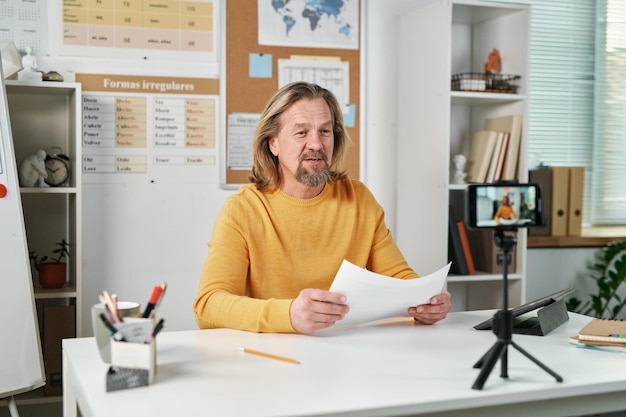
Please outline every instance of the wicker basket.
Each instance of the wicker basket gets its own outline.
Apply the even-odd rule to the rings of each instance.
[[[452,76],[451,85],[451,90],[456,91],[487,92],[496,93],[503,93],[516,94],[519,88],[522,76],[516,75],[493,73],[461,73]]]

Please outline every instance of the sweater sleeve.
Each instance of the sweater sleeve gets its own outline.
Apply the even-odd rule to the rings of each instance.
[[[257,332],[276,332],[291,333],[295,332],[291,324],[289,311],[292,299],[258,299],[247,296],[247,280],[249,272],[249,263],[248,250],[243,227],[237,220],[239,210],[236,203],[231,200],[224,205],[215,223],[207,257],[202,270],[197,297],[194,304],[194,314],[200,328],[220,328],[224,327]]]
[[[367,269],[374,272],[387,276],[405,279],[410,278],[415,278],[419,276],[408,264],[404,256],[394,240],[392,235],[385,222],[384,210],[378,203],[375,198],[367,188],[362,186],[363,198],[366,203],[361,204],[372,206],[368,211],[373,213],[375,225],[376,225],[372,245],[367,263]]]

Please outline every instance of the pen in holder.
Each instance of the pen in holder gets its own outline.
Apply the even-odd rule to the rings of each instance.
[[[148,318],[127,318],[121,323],[115,324],[118,331],[117,337],[111,339],[111,366],[107,372],[106,383],[107,392],[148,385],[152,383],[156,372],[157,363],[156,344],[156,336],[163,326],[163,319],[159,320],[155,325],[156,317]]]
[[[101,321],[101,314],[106,313],[107,308],[105,303],[98,303],[93,306],[91,310],[92,327],[100,356],[104,363],[110,363],[110,342],[112,334],[114,334],[108,324],[114,325],[107,314],[107,321]],[[117,311],[117,316],[121,322],[130,317],[141,317],[141,307],[138,302],[120,301],[116,303]]]

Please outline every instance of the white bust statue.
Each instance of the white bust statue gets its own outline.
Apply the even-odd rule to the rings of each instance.
[[[22,59],[22,62],[23,70],[28,71],[36,71],[37,69],[37,62],[36,57],[32,55],[32,48],[30,47],[26,47],[25,50],[26,53]]]
[[[465,184],[465,178],[467,174],[464,171],[465,165],[467,160],[465,156],[461,154],[454,155],[453,161],[455,165],[455,169],[453,181],[452,180],[453,184]]]
[[[28,157],[21,163],[19,171],[19,178],[20,186],[25,187],[50,187],[45,181],[47,174],[45,167],[46,152],[40,149],[37,153]]]

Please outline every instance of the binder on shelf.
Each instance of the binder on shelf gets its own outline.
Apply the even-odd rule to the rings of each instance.
[[[63,391],[62,376],[62,339],[76,337],[75,305],[61,306],[43,304],[43,352],[44,366],[46,374],[46,384],[44,387],[44,394],[47,396],[55,396],[62,395]]]
[[[496,246],[492,230],[476,230],[472,231],[467,231],[468,239],[470,245],[473,249],[475,270],[488,273],[495,274],[503,273],[504,259],[504,253]],[[508,262],[508,273],[514,273],[516,269],[516,258],[515,251],[511,251]]]
[[[523,115],[512,115],[507,116],[490,118],[485,119],[484,126],[484,130],[492,130],[500,132],[509,132],[509,137],[507,151],[503,167],[501,180],[512,180],[517,179],[517,169],[520,145],[521,143],[523,123]]]
[[[570,167],[569,174],[569,186],[567,236],[580,236],[582,231],[583,200],[584,186],[584,167]]]
[[[551,218],[551,236],[567,236],[568,214],[569,175],[570,167],[552,167],[552,189],[551,210],[550,214]]]
[[[467,232],[465,224],[463,221],[457,221],[457,226],[459,233],[461,243],[467,267],[467,275],[475,275],[475,266],[471,249],[467,235]]]
[[[474,132],[470,146],[467,163],[467,181],[470,183],[484,183],[488,172],[497,139],[497,132],[483,130]]]
[[[538,227],[533,227],[528,229],[529,235],[536,236],[549,236],[551,233],[551,211],[552,203],[551,205],[552,195],[552,172],[550,168],[546,166],[542,166],[542,167],[529,171],[529,182],[539,184],[542,192],[542,208],[544,219],[544,226]]]
[[[468,269],[458,228],[455,213],[451,204],[449,207],[448,247],[448,261],[452,263],[450,269],[450,273],[461,275],[468,275]]]

